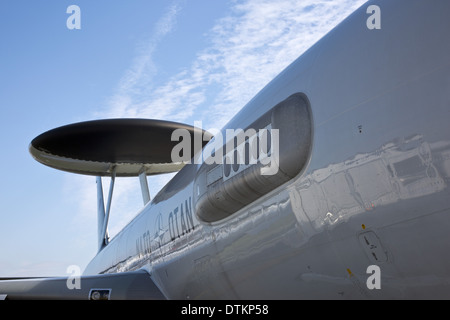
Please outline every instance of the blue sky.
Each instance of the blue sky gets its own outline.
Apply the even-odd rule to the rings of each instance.
[[[154,0],[109,1],[105,0],[49,0],[45,1],[3,0],[0,4],[0,140],[2,149],[0,166],[3,170],[0,181],[0,276],[65,276],[67,267],[75,264],[83,268],[96,253],[96,189],[95,178],[60,172],[37,163],[28,153],[28,145],[34,137],[50,129],[71,123],[93,119],[135,117],[163,119],[188,123],[202,120],[204,128],[221,127],[276,75],[365,1],[358,0]],[[117,180],[111,212],[110,235],[114,236],[142,207],[138,181],[126,178]],[[70,15],[65,10],[74,3],[81,9],[81,30],[68,30],[66,22]],[[153,196],[171,176],[149,178],[150,190]]]

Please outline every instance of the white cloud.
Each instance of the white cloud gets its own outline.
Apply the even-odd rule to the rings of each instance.
[[[344,0],[340,1],[292,0],[251,0],[237,4],[234,8],[234,15],[222,19],[214,28],[211,34],[213,45],[201,53],[198,67],[207,70],[206,74],[222,86],[212,101],[215,107],[212,113],[220,115],[216,120],[218,124],[223,125],[228,120],[264,86],[280,72],[348,15],[365,1]]]
[[[242,2],[235,2],[230,15],[220,19],[208,34],[210,45],[206,48],[199,51],[196,59],[183,71],[175,75],[165,83],[150,86],[149,82],[155,70],[151,57],[164,36],[171,32],[180,6],[174,5],[162,19],[156,33],[151,38],[144,54],[137,57],[133,65],[123,78],[119,89],[110,102],[110,109],[106,116],[127,117],[145,117],[163,119],[183,122],[195,116],[195,120],[202,120],[210,126],[221,127],[266,84],[312,45],[365,1],[343,0],[339,1],[319,0],[249,0]]]
[[[153,84],[151,80],[157,70],[153,63],[152,56],[164,37],[172,31],[181,8],[178,4],[173,4],[157,24],[156,31],[145,44],[140,44],[141,52],[121,80],[117,91],[108,104],[108,110],[101,117],[144,117],[170,120],[183,122],[195,116],[197,120],[204,120],[210,126],[221,127],[266,84],[325,34],[366,0],[320,0],[249,0],[235,3],[231,9],[232,14],[219,20],[208,34],[210,45],[206,48],[199,51],[196,59],[183,71],[173,76],[165,83]]]

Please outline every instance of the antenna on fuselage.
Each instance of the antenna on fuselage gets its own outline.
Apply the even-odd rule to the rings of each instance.
[[[109,239],[107,230],[110,212],[115,179],[117,177],[139,177],[144,205],[150,203],[150,195],[146,176],[177,172],[186,164],[184,162],[172,162],[172,151],[179,141],[172,141],[172,135],[175,130],[180,129],[187,130],[190,135],[190,141],[194,141],[194,131],[199,129],[189,125],[161,120],[143,119],[105,119],[71,124],[48,131],[33,139],[29,147],[29,151],[36,160],[41,163],[56,169],[86,175],[96,176],[97,186],[98,242],[99,251],[108,244]],[[104,202],[102,180],[106,176],[111,177],[106,209]],[[213,136],[202,129],[203,142],[198,147],[202,148]],[[191,155],[199,151],[195,143],[191,145]]]

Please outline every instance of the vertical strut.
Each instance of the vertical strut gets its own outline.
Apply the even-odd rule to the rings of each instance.
[[[102,179],[99,175],[96,179],[97,185],[97,204],[98,226],[98,251],[102,250],[109,242],[109,239],[107,230],[110,213],[112,199],[116,175],[116,166],[111,167],[111,176],[109,192],[105,210],[104,198],[103,193]],[[144,166],[139,174],[141,190],[144,206],[151,200],[148,186],[146,170]]]
[[[102,233],[105,245],[107,245],[109,241],[108,237],[107,236],[107,228],[109,219],[111,204],[114,186],[116,174],[116,169],[115,165],[112,169],[111,179],[110,183],[110,187],[108,196],[108,200],[105,215],[105,220],[103,226]]]
[[[111,205],[114,186],[115,179],[116,175],[116,168],[115,166],[112,168],[110,185],[108,197],[106,211],[104,207],[103,192],[101,177],[97,177],[97,195],[98,217],[98,247],[99,251],[108,244],[109,241],[107,233],[107,229],[109,218]]]
[[[97,204],[98,226],[98,251],[99,251],[103,248],[104,244],[104,239],[102,235],[102,230],[105,218],[105,214],[104,201],[103,193],[102,180],[100,176],[98,176],[97,178],[96,176],[97,190]]]
[[[147,179],[146,170],[145,172],[145,167],[143,167],[140,172],[139,175],[141,190],[144,206],[150,201],[150,194]]]

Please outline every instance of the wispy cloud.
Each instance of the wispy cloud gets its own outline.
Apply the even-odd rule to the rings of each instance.
[[[193,124],[193,120],[202,120],[205,128],[220,128],[274,77],[347,16],[366,1],[364,0],[249,0],[233,2],[229,15],[217,20],[216,25],[206,34],[210,45],[199,50],[195,59],[182,71],[172,76],[166,82],[155,84],[153,80],[157,70],[152,57],[165,37],[174,31],[181,8],[180,2],[173,3],[157,23],[153,34],[139,45],[138,53],[131,66],[119,82],[116,92],[107,103],[105,109],[98,112],[97,116],[102,118],[121,117],[135,117],[163,119]],[[115,203],[122,203],[115,211],[123,210],[128,213],[120,216],[125,218],[110,224],[116,232],[130,216],[130,194],[140,194],[137,183],[132,185],[127,182],[124,187],[115,191]],[[161,187],[169,178],[153,178],[152,186]],[[91,207],[95,209],[95,202],[90,198]]]
[[[233,15],[221,19],[211,32],[212,46],[202,52],[198,61],[194,64],[194,68],[205,70],[208,78],[213,79],[221,87],[210,103],[214,108],[212,113],[216,115],[214,124],[223,125],[246,103],[273,78],[360,5],[365,1],[343,0],[339,1],[295,0],[250,0],[237,3],[233,9]]]
[[[208,34],[209,46],[199,51],[195,60],[181,72],[173,76],[165,83],[161,83],[156,86],[149,84],[156,69],[152,60],[152,55],[165,36],[173,30],[180,8],[180,4],[173,4],[157,25],[155,32],[136,59],[121,81],[117,92],[109,102],[108,111],[103,115],[109,117],[143,117],[164,119],[178,121],[196,120],[202,120],[210,126],[221,127],[246,103],[276,75],[365,1],[345,0],[302,0],[250,0],[234,2],[229,15],[218,20]]]
[[[150,91],[152,79],[156,72],[156,67],[152,58],[154,53],[161,42],[174,28],[176,24],[178,15],[181,10],[181,5],[179,1],[172,3],[161,18],[157,21],[152,35],[147,39],[142,40],[137,49],[137,54],[131,66],[125,73],[119,83],[115,93],[107,103],[106,109],[97,113],[97,117],[110,118],[137,117],[142,117],[141,114],[147,107],[147,103],[151,97]]]

